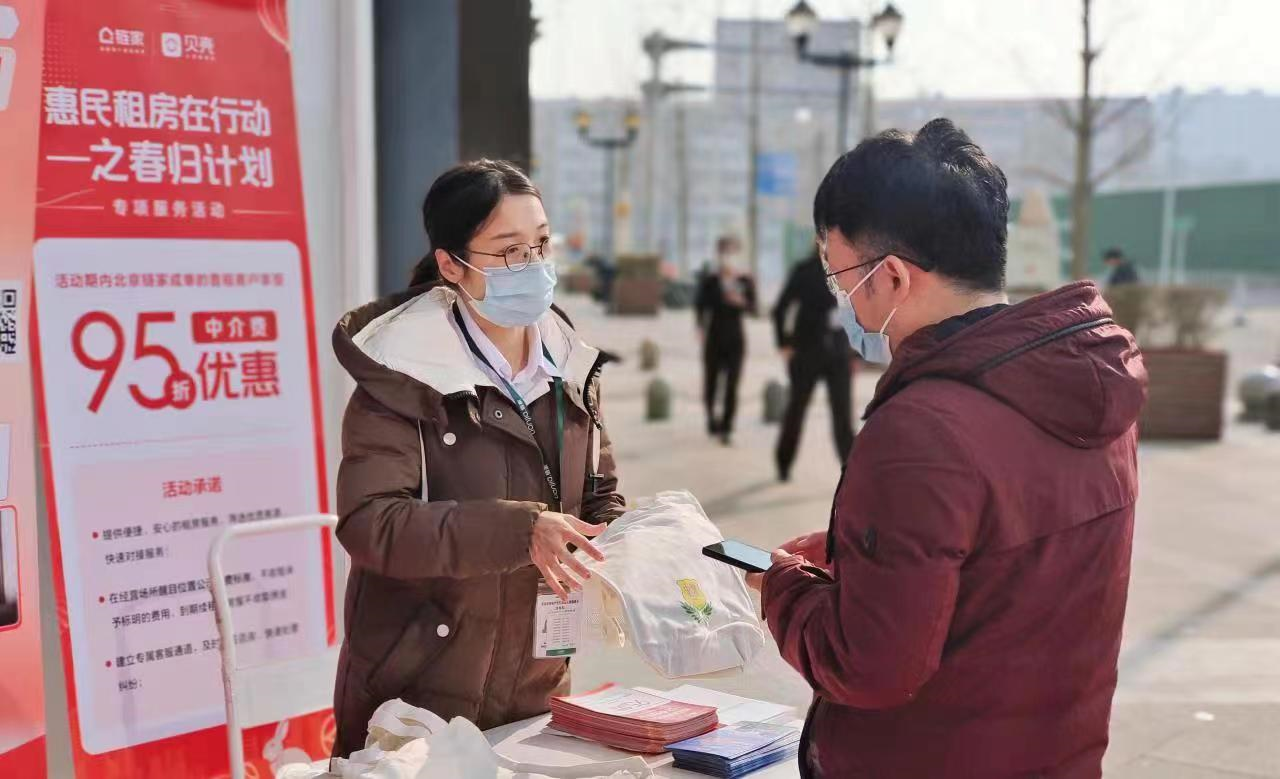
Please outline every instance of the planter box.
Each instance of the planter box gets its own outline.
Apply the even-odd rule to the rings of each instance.
[[[588,270],[579,270],[575,269],[564,274],[561,278],[561,287],[569,294],[588,294],[592,292],[596,281],[595,274]]]
[[[613,284],[611,313],[619,315],[656,315],[659,311],[662,302],[664,282],[661,278],[638,278],[618,277]]]
[[[1222,434],[1227,373],[1227,358],[1224,352],[1197,351],[1166,349],[1143,349],[1143,356],[1149,376],[1149,399],[1139,421],[1139,436],[1147,440],[1174,439],[1219,440]]]

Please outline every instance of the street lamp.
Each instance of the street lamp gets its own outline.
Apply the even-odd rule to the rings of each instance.
[[[611,267],[616,264],[614,233],[616,214],[615,179],[616,151],[629,147],[636,139],[641,119],[634,111],[628,111],[624,120],[624,132],[623,136],[599,137],[592,137],[590,132],[592,120],[590,114],[583,109],[575,113],[575,122],[580,138],[591,147],[602,149],[606,155],[605,178],[605,197],[607,209],[604,240],[607,263]]]
[[[847,123],[850,84],[853,71],[891,62],[895,43],[900,33],[904,16],[890,3],[871,19],[871,30],[878,32],[883,36],[888,52],[886,59],[881,60],[863,57],[848,52],[832,53],[815,53],[809,50],[809,42],[819,23],[818,15],[805,0],[799,0],[785,16],[786,30],[793,40],[799,60],[820,66],[834,68],[840,71],[836,138],[841,152],[848,148]]]

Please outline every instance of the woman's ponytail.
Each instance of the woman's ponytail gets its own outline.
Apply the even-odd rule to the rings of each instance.
[[[437,282],[441,279],[438,264],[433,251],[426,254],[417,264],[414,268],[409,285],[411,287],[416,287]]]
[[[455,166],[436,179],[422,203],[423,226],[432,249],[415,267],[410,280],[411,287],[438,282],[441,277],[434,250],[442,249],[465,259],[468,244],[477,231],[481,229],[505,195],[524,194],[540,197],[540,193],[527,176],[510,162],[482,159]]]

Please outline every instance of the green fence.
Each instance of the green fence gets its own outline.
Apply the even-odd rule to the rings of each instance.
[[[1210,273],[1280,274],[1280,181],[1255,184],[1186,188],[1177,191],[1175,217],[1190,228],[1187,237],[1186,267],[1190,275]],[[1152,270],[1159,267],[1164,196],[1163,190],[1137,190],[1102,194],[1095,197],[1089,271],[1097,276],[1105,272],[1100,257],[1107,247],[1119,246],[1142,268]],[[1064,195],[1052,198],[1053,208],[1063,230],[1062,238],[1064,269],[1066,276],[1070,260],[1070,198]],[[1020,203],[1014,202],[1010,218],[1015,220]]]

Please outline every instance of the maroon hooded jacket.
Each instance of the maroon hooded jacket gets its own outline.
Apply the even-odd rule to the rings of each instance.
[[[1099,777],[1105,751],[1127,593],[1137,481],[1135,423],[1146,396],[1146,372],[1131,334],[1114,323],[1095,286],[1085,281],[996,312],[944,338],[935,325],[905,338],[880,384],[835,496],[828,542],[834,582],[797,557],[778,564],[765,576],[763,610],[785,659],[806,677],[817,694],[806,727],[805,763],[810,776],[844,779],[973,779]]]

